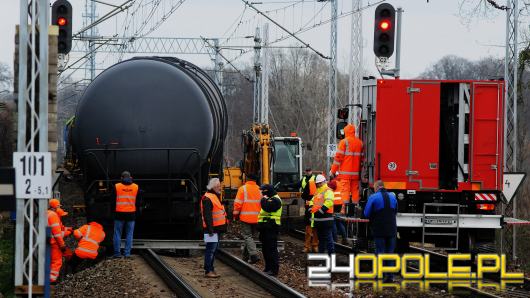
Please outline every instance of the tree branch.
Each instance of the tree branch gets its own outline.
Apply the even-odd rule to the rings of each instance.
[[[494,0],[486,0],[490,5],[497,9],[502,10],[508,10],[508,7],[504,5],[500,5]]]

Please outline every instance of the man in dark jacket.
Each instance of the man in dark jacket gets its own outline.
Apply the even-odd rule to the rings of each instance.
[[[212,178],[207,185],[207,191],[201,199],[201,209],[204,233],[204,239],[206,243],[204,262],[205,277],[212,278],[217,278],[221,276],[215,272],[214,265],[215,255],[219,245],[220,234],[226,232],[227,228],[227,222],[225,209],[220,200],[221,188],[221,184],[219,178]]]
[[[261,208],[258,218],[258,228],[260,232],[260,240],[262,244],[262,249],[265,266],[264,272],[269,275],[273,276],[277,276],[279,269],[279,257],[277,244],[279,229],[281,224],[282,204],[281,199],[277,194],[273,186],[269,184],[265,184],[260,187],[263,197],[260,202]]]
[[[384,254],[393,253],[396,245],[397,227],[396,222],[396,218],[398,207],[397,199],[394,193],[390,193],[385,190],[383,181],[379,180],[374,183],[375,193],[370,196],[364,210],[365,217],[370,219],[370,222],[372,233],[376,247],[376,254]],[[386,281],[391,281],[393,276],[388,274],[385,278]]]

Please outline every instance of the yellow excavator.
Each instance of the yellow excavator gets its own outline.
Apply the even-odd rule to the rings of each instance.
[[[285,205],[291,204],[293,200],[300,197],[300,191],[291,186],[301,179],[302,173],[302,140],[293,133],[288,137],[274,137],[268,124],[253,124],[250,130],[243,131],[242,138],[244,156],[240,167],[230,167],[224,169],[224,178],[223,182],[224,198],[229,199],[234,198],[238,189],[243,183],[245,175],[253,174],[259,177],[258,184],[273,184]]]

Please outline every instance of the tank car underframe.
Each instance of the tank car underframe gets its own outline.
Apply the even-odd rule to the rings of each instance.
[[[85,203],[87,207],[87,220],[94,220],[102,223],[111,236],[114,216],[113,208],[115,199],[113,193],[114,184],[120,181],[117,177],[111,177],[110,172],[117,172],[110,169],[113,161],[107,157],[103,163],[95,152],[103,152],[106,157],[111,156],[115,157],[121,152],[154,151],[167,151],[168,172],[163,176],[144,178],[135,176],[133,171],[134,181],[140,186],[141,205],[137,211],[137,216],[135,230],[135,237],[159,239],[199,239],[202,234],[200,230],[200,218],[199,201],[201,192],[202,168],[197,165],[196,172],[178,176],[170,171],[170,151],[191,151],[190,156],[196,155],[200,164],[200,157],[197,149],[181,148],[133,148],[129,149],[97,149],[85,151],[85,157],[90,156],[95,160],[102,174],[101,179],[91,178],[85,171]]]

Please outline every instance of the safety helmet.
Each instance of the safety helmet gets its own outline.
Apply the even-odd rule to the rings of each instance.
[[[51,199],[49,202],[50,209],[51,208],[57,208],[61,206],[60,201],[57,199]]]
[[[319,184],[318,183],[326,182],[326,178],[322,175],[321,174],[317,175],[315,179],[315,183]]]

